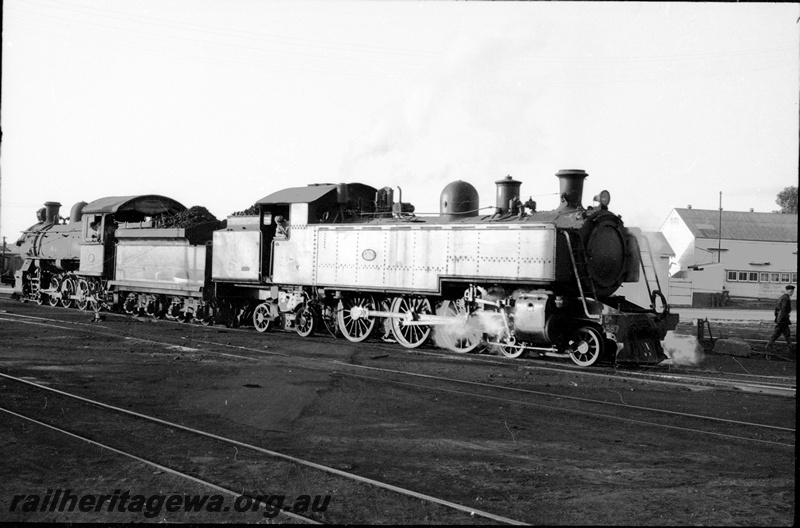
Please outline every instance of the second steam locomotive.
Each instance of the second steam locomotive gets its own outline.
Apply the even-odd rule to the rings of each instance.
[[[605,358],[616,362],[657,363],[666,358],[661,341],[677,325],[677,316],[670,313],[653,277],[646,278],[642,258],[651,258],[618,216],[609,210],[610,193],[601,191],[593,208],[582,206],[584,170],[558,171],[561,203],[554,211],[537,211],[535,202],[520,200],[521,183],[509,177],[497,181],[497,200],[491,215],[480,215],[476,188],[463,181],[452,182],[441,192],[439,216],[416,216],[412,205],[394,199],[394,190],[355,183],[314,185],[280,190],[257,201],[252,214],[231,216],[221,223],[213,219],[181,225],[171,221],[188,211],[174,199],[155,195],[112,197],[74,205],[69,222],[59,222],[57,203],[47,202],[37,224],[25,231],[18,243],[24,262],[16,276],[15,293],[21,297],[55,305],[101,308],[182,320],[237,325],[250,321],[259,333],[273,328],[292,329],[305,338],[320,328],[358,343],[379,332],[411,349],[433,340],[437,346],[465,353],[487,344],[511,358],[531,353],[571,358],[577,365],[590,366]],[[649,288],[651,306],[642,307],[614,294],[623,283],[641,281]]]

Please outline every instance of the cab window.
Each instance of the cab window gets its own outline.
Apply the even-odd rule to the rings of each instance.
[[[102,215],[89,215],[84,222],[84,240],[88,242],[102,242],[103,226],[103,219]]]

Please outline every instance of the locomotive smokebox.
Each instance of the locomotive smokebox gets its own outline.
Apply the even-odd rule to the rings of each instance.
[[[457,220],[462,218],[478,216],[479,202],[479,198],[477,190],[470,184],[463,181],[459,180],[449,183],[443,190],[440,197],[440,215],[446,220]]]
[[[44,204],[46,211],[45,222],[49,224],[57,223],[58,219],[59,212],[61,204],[57,202],[45,202]]]
[[[560,189],[561,203],[557,210],[564,211],[579,209],[583,208],[581,203],[584,180],[588,175],[584,170],[561,170],[556,175],[560,181]]]
[[[507,214],[512,208],[511,203],[514,201],[519,200],[521,183],[522,182],[514,180],[510,175],[502,179],[495,182],[497,190],[496,207],[498,214]]]

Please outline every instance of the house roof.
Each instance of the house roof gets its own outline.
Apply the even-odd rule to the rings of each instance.
[[[720,210],[711,210],[676,208],[676,213],[680,216],[695,238],[702,238],[775,242],[797,242],[798,226],[798,214],[759,213],[753,212],[722,211],[722,225],[721,238],[719,229],[720,221]]]

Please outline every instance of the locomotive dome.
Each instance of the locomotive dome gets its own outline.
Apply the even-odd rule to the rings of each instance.
[[[467,182],[461,180],[457,180],[445,186],[440,196],[440,214],[444,217],[451,220],[462,218],[478,216],[479,202],[479,196],[477,191],[474,186]]]

